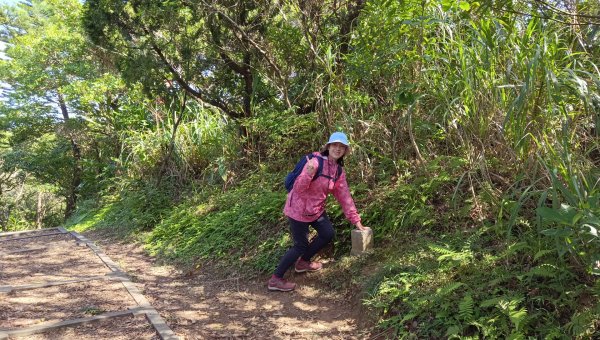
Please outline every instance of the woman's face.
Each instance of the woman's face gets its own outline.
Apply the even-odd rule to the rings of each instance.
[[[330,158],[337,161],[340,158],[345,154],[346,150],[347,147],[343,144],[338,142],[334,142],[334,143],[329,144],[328,148],[329,152],[329,158]]]

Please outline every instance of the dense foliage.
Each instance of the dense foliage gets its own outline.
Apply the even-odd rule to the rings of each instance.
[[[75,229],[105,228],[115,233],[139,236],[152,252],[196,269],[202,263],[227,264],[230,270],[269,272],[289,242],[281,209],[286,195],[280,180],[301,154],[316,150],[333,130],[343,130],[349,134],[354,149],[345,167],[364,223],[376,230],[377,252],[362,258],[348,258],[349,228],[339,228],[333,255],[339,260],[323,282],[339,289],[362,287],[365,305],[373,310],[385,335],[420,338],[592,338],[600,335],[600,201],[600,3],[586,0],[552,1],[412,1],[194,1],[37,0],[2,9],[1,19],[6,58],[0,61],[1,80],[7,84],[0,103],[0,220],[3,230],[53,226],[70,216],[67,224]],[[346,226],[340,208],[332,203],[328,210],[337,225]]]

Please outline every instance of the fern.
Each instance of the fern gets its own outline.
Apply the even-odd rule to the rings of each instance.
[[[520,308],[522,309],[514,310],[510,311],[509,315],[510,321],[514,324],[517,331],[521,331],[525,322],[527,317],[527,313],[528,313],[526,308]]]
[[[519,251],[523,250],[527,250],[531,248],[527,243],[528,242],[520,242],[509,245],[504,255],[508,257],[509,256],[517,254]]]
[[[434,244],[430,244],[429,246],[428,244],[429,249],[436,253],[444,255],[451,255],[455,253],[454,251],[450,250],[440,246]]]
[[[458,282],[454,282],[450,284],[438,289],[436,292],[438,296],[444,296],[448,294],[465,285],[464,283]]]
[[[600,280],[596,280],[596,281],[593,288],[592,289],[595,294],[599,296],[600,296]]]
[[[524,340],[525,338],[524,334],[520,332],[512,332],[507,338],[507,340]]]
[[[508,316],[513,325],[514,325],[517,332],[521,332],[527,317],[527,309],[523,308],[517,309],[522,300],[523,299],[518,298],[510,300],[500,300],[497,305],[500,310],[507,316]]]
[[[531,277],[535,276],[551,278],[556,277],[558,272],[561,271],[556,266],[549,264],[544,264],[531,268],[531,270],[525,275]]]
[[[461,333],[462,329],[457,325],[452,325],[447,328],[446,335],[450,339],[457,338],[457,336]]]
[[[441,255],[436,259],[440,262],[445,261],[455,261],[460,263],[465,264],[469,263],[473,258],[473,254],[471,250],[466,246],[462,251],[455,251],[436,245],[429,245],[430,250]]]
[[[498,305],[499,302],[503,300],[503,297],[497,297],[486,300],[485,300],[480,303],[480,307],[483,308],[492,307]]]
[[[592,310],[584,311],[573,316],[570,321],[566,324],[566,328],[573,337],[580,338],[584,338],[591,337],[595,330],[595,323],[597,320],[597,316],[596,312]],[[597,305],[596,309],[600,309]]]
[[[400,322],[402,323],[413,320],[415,318],[420,314],[412,312],[404,315]]]
[[[474,302],[471,295],[470,294],[466,294],[459,304],[459,316],[461,320],[467,323],[473,320],[474,312]]]
[[[552,254],[556,252],[556,250],[546,249],[545,249],[538,251],[534,256],[534,261],[536,261],[540,258],[550,254]]]

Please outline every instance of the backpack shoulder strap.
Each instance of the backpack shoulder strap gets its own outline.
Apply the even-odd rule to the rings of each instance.
[[[317,175],[320,175],[322,173],[324,158],[320,156],[316,156],[318,161],[318,164]]]
[[[338,178],[341,177],[343,170],[342,166],[339,164],[338,163],[338,167],[335,180],[337,181]]]
[[[312,159],[312,158],[316,157],[318,162],[318,168],[315,174],[312,179],[313,181],[317,179],[322,173],[323,165],[323,159],[321,156],[312,154],[307,155],[308,159]]]

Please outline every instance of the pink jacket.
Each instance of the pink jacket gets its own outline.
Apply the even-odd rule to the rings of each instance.
[[[286,203],[284,209],[284,214],[292,219],[303,222],[311,222],[316,220],[325,210],[326,199],[329,193],[332,193],[341,206],[346,217],[352,224],[357,224],[361,220],[350,193],[346,178],[345,172],[342,167],[342,173],[334,185],[332,179],[321,176],[313,181],[311,176],[306,173],[306,168],[311,162],[316,170],[318,167],[318,161],[316,157],[312,157],[307,163],[301,173],[296,179],[292,190],[288,193]],[[338,167],[336,163],[324,157],[322,174],[334,178]],[[320,155],[317,151],[313,155]]]

